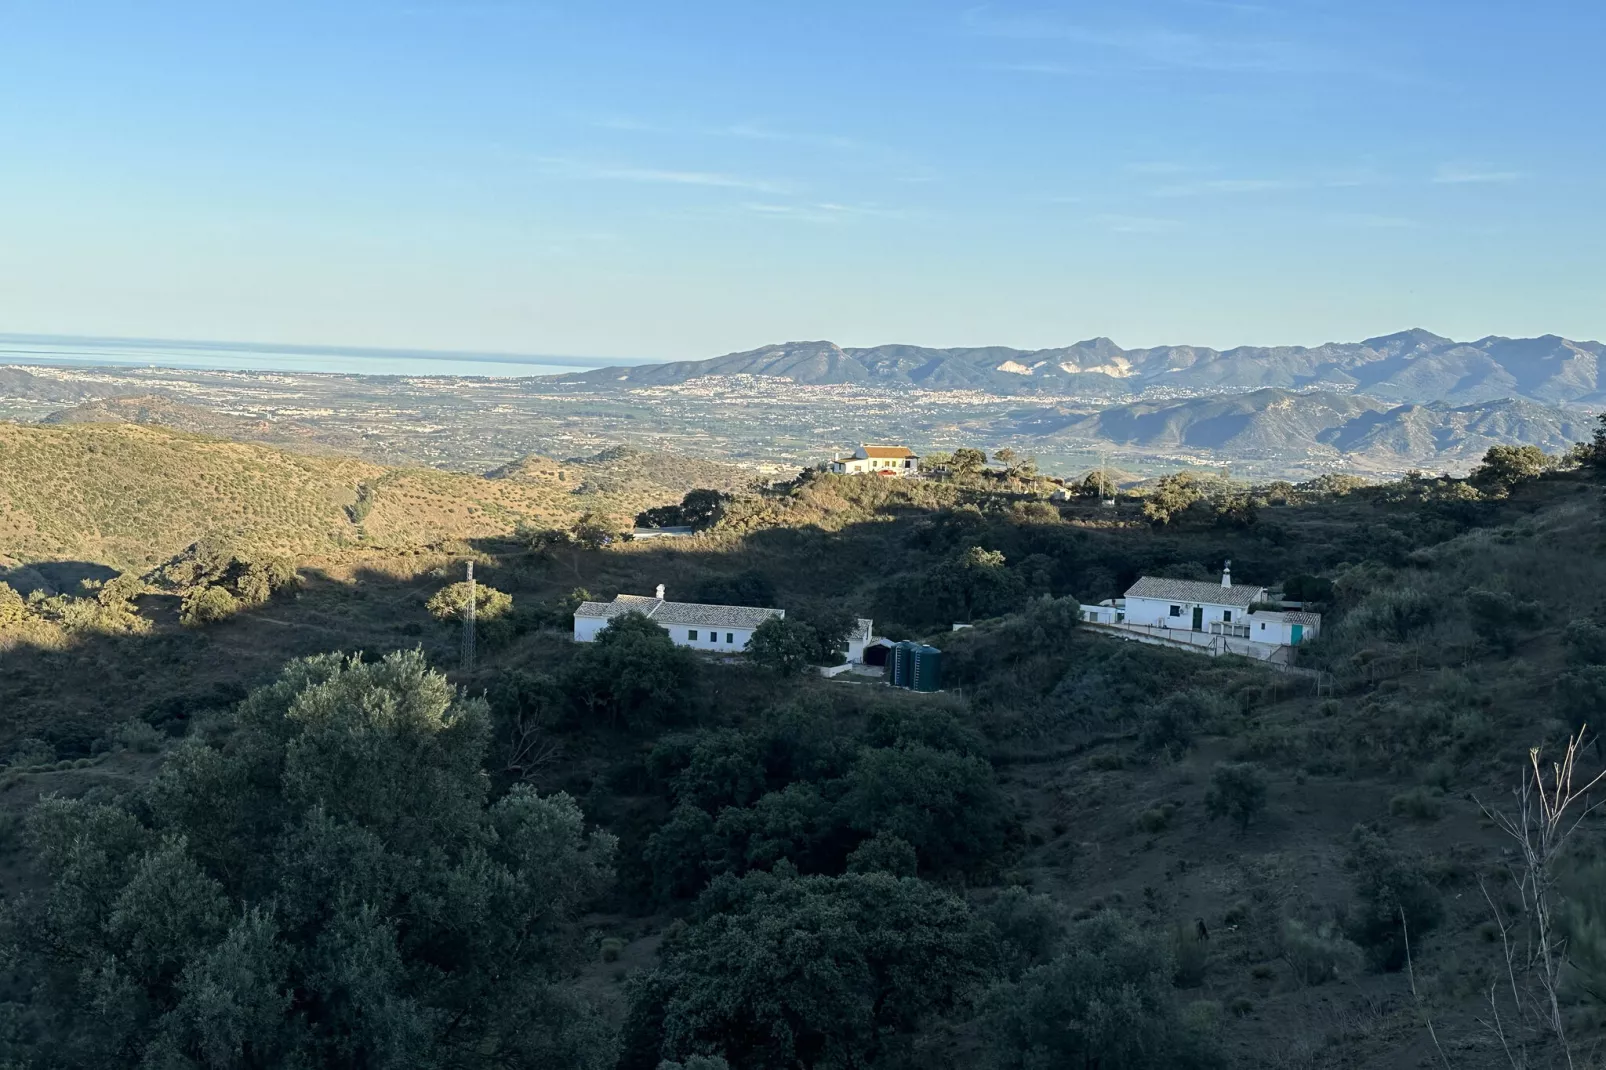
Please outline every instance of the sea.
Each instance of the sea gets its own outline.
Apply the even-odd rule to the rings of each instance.
[[[164,367],[180,369],[302,373],[333,373],[397,376],[536,376],[588,370],[617,362],[581,357],[261,344],[193,341],[0,334],[0,364]]]

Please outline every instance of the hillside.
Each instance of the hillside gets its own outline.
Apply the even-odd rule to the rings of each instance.
[[[514,600],[504,628],[484,628],[477,668],[458,672],[457,623],[430,618],[425,601],[453,577],[462,555],[385,555],[302,563],[302,589],[203,628],[181,628],[156,612],[150,634],[77,633],[63,648],[15,646],[0,677],[6,780],[0,814],[14,820],[43,793],[137,801],[180,735],[229,755],[251,722],[234,705],[250,689],[280,678],[286,659],[328,651],[416,650],[452,678],[429,686],[485,696],[492,726],[482,767],[497,799],[520,781],[582,801],[584,822],[618,838],[614,883],[585,914],[566,981],[624,1048],[618,1070],[656,1070],[674,1041],[633,979],[729,986],[742,997],[812,1013],[793,977],[755,948],[731,971],[732,952],[688,964],[688,943],[744,909],[739,895],[871,886],[876,898],[821,905],[828,940],[918,890],[952,934],[977,926],[985,1000],[947,1002],[898,1026],[923,1067],[1000,1070],[991,1048],[1012,1006],[1071,1022],[1077,1009],[1034,998],[1066,944],[1124,923],[1121,948],[1158,956],[1125,1029],[1196,1030],[1219,1059],[1135,1065],[1396,1070],[1439,1064],[1425,1017],[1460,1070],[1509,1067],[1498,1041],[1478,1020],[1502,965],[1480,879],[1511,910],[1501,836],[1482,819],[1476,800],[1505,801],[1531,745],[1554,751],[1606,672],[1599,486],[1583,471],[1526,482],[1507,499],[1433,498],[1437,482],[1412,481],[1262,507],[1241,527],[1199,518],[1154,529],[1131,502],[1050,506],[1031,487],[992,479],[962,484],[811,477],[730,511],[709,539],[531,556],[514,543],[480,543],[477,576]],[[568,592],[641,592],[660,582],[688,599],[740,587],[805,616],[823,604],[874,617],[878,634],[924,638],[943,647],[945,694],[922,695],[667,653],[651,688],[626,705],[618,670],[648,667],[567,641]],[[1079,624],[1076,603],[1118,593],[1139,574],[1208,577],[1229,557],[1240,582],[1273,585],[1303,573],[1332,581],[1320,640],[1301,653],[1302,675],[1116,641]],[[1257,804],[1234,821],[1212,801],[1224,766],[1261,785]],[[1573,1035],[1587,1046],[1606,1020],[1601,1000],[1570,984],[1564,1006]],[[17,836],[0,864],[0,893],[39,879]],[[532,718],[547,749],[533,771],[517,764]],[[1001,555],[990,578],[966,572],[973,546]],[[1560,893],[1598,920],[1601,898],[1568,883]],[[1410,911],[1410,969],[1395,918]],[[1598,818],[1581,831],[1586,852],[1602,842]],[[938,968],[903,971],[921,992]],[[975,628],[951,632],[951,622],[973,607]],[[1539,1056],[1545,1040],[1523,1027],[1520,1038]],[[1075,991],[1100,994],[1104,973]]]
[[[1465,405],[1514,397],[1545,404],[1606,402],[1602,363],[1606,345],[1547,336],[1528,339],[1492,337],[1464,343],[1417,329],[1355,342],[1304,346],[1244,346],[1226,350],[1180,345],[1128,350],[1103,337],[1064,347],[1034,350],[991,347],[946,349],[904,345],[846,348],[827,341],[788,342],[704,360],[599,370],[547,378],[552,383],[626,387],[680,384],[699,377],[745,375],[784,377],[798,383],[820,385],[882,385],[944,391],[977,390],[1006,395],[1031,394],[1113,398],[1140,397],[1151,391],[1206,393],[1251,391],[1265,388],[1326,389],[1359,393],[1396,403]]]
[[[40,374],[22,367],[0,365],[0,419],[32,414],[42,407],[79,404],[88,400],[113,396],[127,391],[113,384],[77,381],[49,374]]]
[[[337,452],[359,456],[365,443],[361,435],[290,420],[273,420],[224,412],[176,400],[162,394],[140,394],[96,399],[46,415],[40,422],[47,424],[119,423],[159,426],[173,430],[246,442],[256,442],[304,452]]]
[[[619,445],[591,455],[562,461],[533,453],[485,473],[486,478],[559,488],[571,493],[596,494],[630,500],[679,496],[695,488],[711,488],[729,492],[752,485],[756,477],[754,470],[733,465]]]
[[[590,508],[627,518],[642,509],[679,500],[689,480],[620,479],[603,487],[504,478],[492,479],[420,468],[390,468],[349,458],[302,455],[263,445],[222,440],[150,426],[94,423],[28,425],[0,423],[0,562],[75,559],[127,568],[154,565],[204,536],[220,537],[241,548],[299,554],[362,546],[399,548],[455,539],[506,535],[521,521],[563,522]],[[612,461],[579,463],[577,472],[609,471]],[[669,479],[674,466],[666,461],[657,476]]]

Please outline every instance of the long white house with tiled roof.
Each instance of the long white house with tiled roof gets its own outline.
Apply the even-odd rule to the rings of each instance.
[[[1110,634],[1215,654],[1233,653],[1287,664],[1293,648],[1319,635],[1321,615],[1270,604],[1265,587],[1233,585],[1228,562],[1219,583],[1142,576],[1121,598],[1081,607],[1082,621]]]
[[[638,612],[664,629],[676,644],[694,649],[721,652],[739,652],[744,650],[754,631],[767,619],[784,617],[786,611],[779,609],[685,603],[666,600],[664,586],[659,584],[655,596],[619,594],[610,602],[583,602],[574,612],[574,641],[592,642],[613,618],[631,612]]]
[[[1257,586],[1234,586],[1231,582],[1229,563],[1219,584],[1201,581],[1143,577],[1125,592],[1125,619],[1129,623],[1205,632],[1214,624],[1243,624],[1249,607],[1265,599],[1265,589]]]
[[[870,474],[884,476],[913,476],[919,473],[919,458],[910,448],[900,445],[895,446],[862,444],[851,455],[844,457],[835,457],[827,464],[830,471],[837,474]]]

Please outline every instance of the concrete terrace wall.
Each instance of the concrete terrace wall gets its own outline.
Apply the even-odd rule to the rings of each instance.
[[[1129,621],[1122,624],[1109,624],[1087,621],[1083,625],[1096,632],[1129,640],[1190,650],[1211,656],[1232,654],[1280,665],[1288,665],[1291,659],[1291,648],[1286,645],[1263,643],[1241,638],[1217,635],[1180,628],[1165,628],[1135,624]]]

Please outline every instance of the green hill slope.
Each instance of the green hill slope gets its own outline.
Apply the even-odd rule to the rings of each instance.
[[[627,518],[639,509],[676,500],[681,492],[657,479],[628,480],[612,487],[590,488],[542,480],[496,479],[426,469],[390,468],[354,459],[293,453],[263,445],[224,440],[143,425],[89,423],[54,425],[0,424],[0,562],[73,559],[102,562],[122,568],[141,567],[166,559],[203,536],[221,537],[246,550],[305,554],[353,545],[401,547],[451,538],[474,538],[507,534],[521,521],[561,523],[590,508]]]

